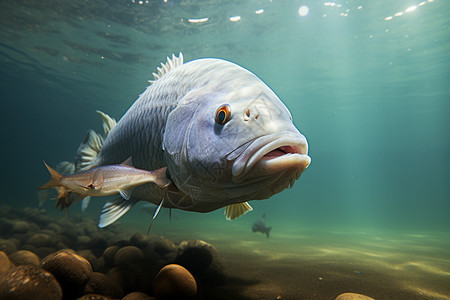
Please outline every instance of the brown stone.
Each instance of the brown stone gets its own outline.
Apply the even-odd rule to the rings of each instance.
[[[18,250],[10,255],[9,257],[12,263],[13,262],[16,266],[21,265],[34,265],[38,267],[39,267],[40,263],[40,260],[38,256],[34,253],[30,251],[26,250]]]
[[[339,295],[338,295],[335,300],[375,300],[372,298],[361,294],[353,293],[344,293]]]
[[[8,271],[5,275],[5,280],[0,282],[0,299],[17,300],[29,299],[38,300],[43,300],[52,299],[57,300],[62,299],[62,291],[60,286],[53,275],[46,271],[32,265],[24,265],[11,268]]]
[[[194,278],[190,272],[183,267],[179,265],[174,264],[170,264],[162,268],[157,275],[154,281],[154,294],[158,300],[186,299],[195,299],[197,292],[197,284]]]

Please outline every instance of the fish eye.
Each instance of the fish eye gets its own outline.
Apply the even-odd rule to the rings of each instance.
[[[225,124],[230,118],[231,114],[231,110],[229,105],[228,104],[224,104],[217,109],[215,119],[216,123],[220,124],[221,125]]]

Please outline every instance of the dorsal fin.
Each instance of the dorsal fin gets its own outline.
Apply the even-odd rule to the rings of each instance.
[[[80,145],[77,151],[77,157],[79,157],[79,161],[77,162],[76,169],[78,171],[82,171],[87,170],[95,166],[96,166],[96,162],[97,156],[102,146],[104,141],[103,137],[98,134],[93,130],[89,130],[85,137],[83,141]]]
[[[165,63],[161,63],[161,67],[157,67],[157,73],[152,73],[153,77],[154,75],[154,80],[150,80],[148,81],[151,85],[163,76],[173,69],[183,64],[183,56],[181,52],[180,52],[178,57],[177,57],[173,54],[172,53],[172,58],[171,60],[168,56],[167,58],[167,62]]]
[[[113,128],[114,128],[116,124],[116,120],[108,115],[98,110],[96,112],[101,118],[103,122],[103,126],[104,132],[103,138],[106,139],[107,136],[112,129]]]

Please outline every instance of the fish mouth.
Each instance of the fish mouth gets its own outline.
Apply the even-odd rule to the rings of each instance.
[[[293,183],[294,180],[298,179],[303,171],[309,166],[311,159],[308,155],[308,145],[305,137],[298,132],[286,131],[262,136],[248,142],[237,149],[236,153],[232,153],[229,158],[235,159],[232,168],[232,176],[234,182],[242,182],[250,178],[263,177],[270,175],[283,174],[289,177],[289,182]]]

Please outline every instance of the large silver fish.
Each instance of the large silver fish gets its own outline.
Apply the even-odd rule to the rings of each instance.
[[[194,60],[184,64],[182,54],[178,57],[173,56],[153,74],[155,79],[118,122],[103,113],[99,112],[104,122],[104,137],[90,130],[79,148],[74,171],[85,170],[97,166],[117,164],[132,156],[135,168],[150,170],[156,170],[167,167],[167,176],[172,182],[168,187],[162,188],[152,182],[133,189],[130,201],[119,199],[106,203],[98,226],[103,227],[115,221],[127,211],[138,201],[147,201],[166,207],[199,212],[209,212],[225,206],[227,219],[233,219],[252,209],[246,201],[266,199],[292,185],[310,163],[306,138],[294,126],[290,112],[273,91],[253,73],[229,61],[210,58]]]

